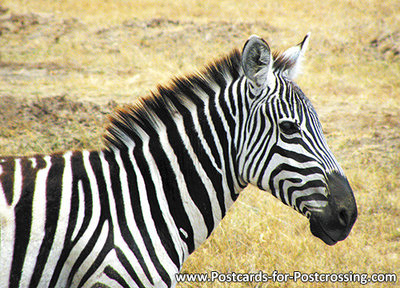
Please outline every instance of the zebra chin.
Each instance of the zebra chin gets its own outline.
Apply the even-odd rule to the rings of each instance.
[[[331,173],[333,174],[328,174],[327,181],[329,192],[328,201],[328,205],[323,208],[316,211],[311,211],[310,222],[310,230],[313,235],[319,238],[328,245],[332,245],[347,238],[357,218],[357,208],[354,196],[351,188],[346,178],[342,175],[338,173]]]
[[[316,217],[311,216],[310,221],[310,229],[312,234],[316,237],[320,238],[325,244],[329,245],[333,245],[337,243],[337,242],[345,239],[346,238],[348,234],[346,235],[342,233],[330,233],[324,229],[320,222],[316,219]]]

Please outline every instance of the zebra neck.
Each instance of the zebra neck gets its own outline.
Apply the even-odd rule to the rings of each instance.
[[[166,240],[172,243],[181,242],[184,258],[198,247],[208,237],[224,216],[226,212],[238,195],[238,189],[232,173],[228,175],[225,169],[234,165],[225,159],[233,153],[225,148],[231,146],[225,131],[218,132],[224,140],[219,142],[217,138],[205,137],[205,134],[215,135],[209,125],[190,114],[181,115],[172,121],[165,121],[157,125],[158,129],[140,135],[132,134],[124,147],[110,149],[105,151],[111,165],[110,170],[121,178],[127,178],[126,186],[132,195],[136,195],[138,204],[132,203],[135,209],[144,205],[150,207],[151,214],[148,218],[153,219],[158,231],[164,231],[161,235],[176,235]],[[205,112],[196,114],[205,116]],[[208,127],[199,127],[206,124]]]
[[[241,56],[239,51],[235,50],[230,54],[210,65],[202,72],[173,80],[171,86],[159,86],[157,91],[151,95],[140,99],[133,104],[119,109],[111,116],[105,137],[107,152],[123,159],[122,163],[131,167],[127,177],[132,182],[129,186],[131,193],[146,194],[150,207],[158,207],[161,215],[175,226],[178,236],[184,243],[190,253],[208,237],[237,197],[240,190],[244,188],[238,177],[238,172],[235,137],[237,130],[235,116],[241,108],[233,107],[237,104],[236,93],[241,93],[242,85],[234,86],[242,80]],[[165,224],[164,231],[171,228]],[[161,219],[155,215],[157,221]]]

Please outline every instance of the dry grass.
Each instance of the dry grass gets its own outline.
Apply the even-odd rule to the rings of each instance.
[[[200,67],[210,59],[242,45],[248,36],[254,33],[261,35],[276,49],[283,49],[301,40],[308,31],[313,32],[304,74],[297,81],[316,106],[329,143],[347,174],[355,193],[360,214],[349,238],[330,248],[310,234],[306,220],[265,193],[251,187],[245,191],[212,236],[185,264],[184,272],[205,272],[213,270],[224,272],[280,271],[287,274],[296,270],[304,272],[395,272],[400,276],[400,4],[398,0],[381,1],[203,1],[49,1],[30,1],[6,0],[1,4],[11,9],[0,20],[0,97],[9,96],[16,101],[16,108],[1,118],[0,149],[1,154],[23,154],[73,148],[99,148],[103,112],[109,111],[112,104],[106,105],[111,99],[120,103],[132,102],[137,96],[144,95],[158,83],[166,82],[172,75],[181,74]],[[59,95],[66,95],[72,106],[56,106],[60,101]],[[35,109],[42,106],[52,113],[42,114]],[[72,107],[84,105],[85,113]],[[387,287],[387,283],[371,285],[375,287]],[[188,282],[178,287],[192,287]],[[337,282],[323,286],[337,287]],[[315,287],[320,285],[311,283],[305,287]],[[280,286],[296,286],[291,282]],[[9,111],[7,104],[0,111]],[[203,283],[195,287],[209,287]],[[359,287],[349,283],[345,287]],[[215,287],[229,286],[217,283]]]

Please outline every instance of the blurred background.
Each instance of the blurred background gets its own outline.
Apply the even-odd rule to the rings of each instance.
[[[201,69],[204,65],[236,48],[240,49],[251,34],[263,36],[273,50],[283,50],[300,42],[308,31],[312,32],[303,71],[296,81],[313,103],[319,115],[329,144],[345,171],[353,188],[359,208],[359,217],[349,237],[331,248],[310,234],[306,219],[268,194],[252,187],[246,189],[212,236],[185,264],[184,272],[201,273],[216,270],[222,272],[274,272],[290,273],[294,271],[328,273],[396,273],[400,277],[400,6],[399,0],[336,1],[269,1],[265,0],[247,1],[172,0],[152,1],[25,0],[2,0],[0,4],[0,154],[5,155],[28,155],[72,149],[98,149],[102,147],[101,137],[108,115],[118,104],[131,103],[138,97],[146,95],[159,84],[166,84],[171,77],[182,75]],[[296,283],[281,284],[232,283],[236,287],[270,287],[274,286],[295,287]],[[303,287],[322,287],[317,283],[302,283]],[[197,283],[195,287],[209,287],[211,283]],[[368,285],[374,287],[388,287],[389,283]],[[339,283],[325,283],[324,287],[337,287]],[[359,283],[346,283],[344,287],[358,287]],[[214,287],[225,287],[229,284],[215,283]],[[192,287],[189,282],[178,287]]]

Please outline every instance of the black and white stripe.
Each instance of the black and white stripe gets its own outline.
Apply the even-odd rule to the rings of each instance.
[[[174,274],[179,272],[185,259],[209,236],[238,196],[239,192],[249,183],[270,191],[283,202],[316,221],[310,214],[325,208],[330,202],[328,176],[332,173],[343,174],[325,142],[317,116],[309,101],[291,79],[303,55],[308,39],[279,55],[270,53],[268,46],[262,39],[252,36],[246,44],[242,53],[236,50],[226,57],[209,66],[201,73],[173,80],[171,87],[159,87],[157,92],[133,105],[118,109],[111,118],[105,137],[106,147],[103,151],[72,151],[46,156],[22,157],[4,157],[0,163],[0,202],[1,232],[0,282],[7,287],[170,287],[176,284]],[[316,225],[312,232],[324,241],[335,240],[336,235]],[[329,237],[317,235],[325,231]]]

